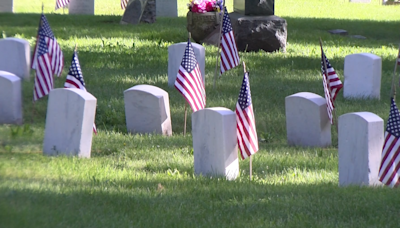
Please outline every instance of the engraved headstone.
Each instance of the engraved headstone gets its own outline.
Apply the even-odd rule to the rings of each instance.
[[[30,70],[31,54],[29,42],[26,40],[18,38],[6,38],[4,39],[0,39],[0,70],[5,71],[12,73],[16,75],[22,79],[29,79],[30,75]]]
[[[178,0],[156,0],[156,16],[159,17],[176,17],[178,16],[177,1]]]
[[[194,172],[196,175],[213,176],[223,176],[230,180],[236,179],[239,173],[238,155],[238,151],[236,129],[236,114],[228,109],[220,107],[216,107],[214,108],[208,108],[197,111],[192,114],[192,132],[194,155]]]
[[[238,13],[250,16],[263,16],[274,15],[274,0],[234,0],[234,11]]]
[[[355,112],[341,115],[338,120],[338,148],[339,170],[339,186],[354,185],[365,185],[369,186],[374,185],[381,185],[378,179],[378,174],[380,165],[382,149],[384,141],[384,121],[378,116],[369,112]]]
[[[12,14],[13,10],[13,0],[1,0],[0,3],[0,12],[11,12]]]
[[[64,155],[90,158],[91,152],[93,129],[93,124],[95,119],[96,105],[97,99],[89,93],[80,89],[74,89],[58,88],[50,91],[49,96],[46,119],[45,132],[43,146],[43,153],[47,155]]]
[[[312,147],[325,147],[331,145],[331,125],[328,117],[325,98],[313,93],[307,92],[301,92],[286,97],[285,100],[286,124],[288,145]]]
[[[22,96],[21,83],[21,79],[14,74],[4,71],[0,71],[0,124],[22,124]]]
[[[149,85],[138,85],[124,91],[125,112],[126,116],[127,131],[131,133],[155,133],[169,136],[172,135],[171,117],[169,103],[169,97],[167,92],[157,87]]]
[[[95,0],[71,0],[69,4],[68,5],[69,14],[81,14],[94,15],[95,9]]]
[[[172,87],[173,87],[177,76],[177,74],[183,58],[186,46],[187,46],[187,42],[183,42],[179,43],[173,44],[168,47],[168,85]],[[197,61],[202,75],[203,82],[205,85],[205,49],[202,45],[194,43],[192,43],[192,45],[195,55]]]
[[[345,56],[344,65],[344,87],[343,94],[344,98],[371,98],[380,99],[381,80],[382,64],[382,60],[379,56],[369,53],[361,53],[357,54],[353,54]]]
[[[124,13],[120,23],[123,24],[137,24],[141,22],[150,23],[154,23],[156,20],[156,4],[155,0],[131,0],[128,5]]]

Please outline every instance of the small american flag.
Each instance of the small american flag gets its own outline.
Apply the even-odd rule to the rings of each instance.
[[[391,98],[391,104],[389,118],[387,124],[385,133],[383,149],[382,150],[381,163],[378,176],[380,181],[384,184],[393,187],[397,186],[400,182],[399,180],[400,156],[399,157],[400,149],[400,116],[399,111],[393,98]]]
[[[62,8],[69,4],[70,0],[56,0],[56,5],[55,10],[56,10],[60,8]]]
[[[34,99],[35,101],[48,94],[53,87],[53,74],[60,76],[63,68],[64,63],[63,54],[59,45],[55,37],[44,14],[42,14],[39,26],[36,45],[34,49],[34,52],[32,60],[32,69],[36,69],[36,75],[40,78],[35,78],[35,82]],[[51,70],[44,72],[38,72],[46,68]],[[45,86],[47,85],[51,85],[51,87]]]
[[[333,114],[332,114],[335,107],[334,104],[335,99],[339,91],[343,86],[343,85],[339,78],[334,69],[331,65],[329,61],[326,57],[321,46],[321,69],[323,78],[323,82],[325,97],[327,104],[327,109],[328,115],[330,119],[331,124],[333,124]],[[326,71],[328,72],[325,72],[324,61],[326,65]]]
[[[193,111],[194,112],[205,108],[206,100],[205,88],[203,82],[201,72],[198,65],[190,39],[189,39],[187,44],[183,58],[180,66],[178,72],[177,77],[175,83],[175,87],[184,97],[190,105]]]
[[[121,0],[121,9],[125,9],[127,7],[129,0]]]
[[[229,15],[226,9],[225,7],[222,26],[221,47],[221,55],[220,74],[224,73],[224,72],[237,66],[238,66],[240,61],[235,40]]]
[[[236,106],[237,133],[237,140],[238,144],[241,154],[242,160],[254,154],[258,151],[258,142],[252,103],[250,88],[248,73],[246,72],[244,76],[239,96]]]
[[[77,53],[76,54],[76,50],[73,55],[70,68],[66,78],[66,81],[64,85],[65,88],[75,88],[80,89],[86,91],[85,84],[82,73]],[[95,124],[93,124],[93,131],[96,135],[97,134],[97,130]]]

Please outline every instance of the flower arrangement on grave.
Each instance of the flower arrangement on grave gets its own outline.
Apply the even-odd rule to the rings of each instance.
[[[215,12],[220,12],[223,6],[223,0],[190,0],[190,1],[188,4],[188,8],[190,12],[198,13]]]

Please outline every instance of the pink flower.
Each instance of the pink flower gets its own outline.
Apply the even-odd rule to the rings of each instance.
[[[206,4],[206,10],[207,12],[211,12],[214,11],[213,6],[214,5],[213,2],[209,1],[207,1]]]

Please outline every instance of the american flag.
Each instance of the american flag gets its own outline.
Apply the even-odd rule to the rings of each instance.
[[[82,73],[77,53],[76,54],[76,50],[73,55],[70,68],[66,78],[66,81],[64,85],[65,88],[75,88],[80,89],[86,91],[85,84]],[[97,134],[97,130],[95,124],[93,124],[93,131],[96,135]]]
[[[180,66],[178,72],[177,77],[175,83],[175,87],[184,97],[190,105],[194,113],[195,112],[201,109],[205,108],[206,100],[205,87],[203,83],[201,72],[198,65],[190,39],[189,39],[187,44],[183,58]]]
[[[55,10],[56,10],[60,8],[62,8],[69,4],[70,0],[56,0],[56,5]]]
[[[393,98],[391,98],[391,104],[389,118],[386,127],[385,136],[381,159],[381,163],[378,176],[380,181],[384,184],[393,187],[397,186],[400,182],[399,178],[400,178],[399,172],[400,164],[400,155],[399,157],[400,149],[400,116],[399,111]]]
[[[331,65],[329,61],[326,57],[321,46],[321,69],[323,78],[323,82],[325,97],[327,104],[327,109],[328,115],[330,119],[331,124],[333,124],[333,117],[332,113],[335,107],[334,104],[335,99],[339,91],[343,86],[343,85],[339,78],[334,69]],[[324,61],[326,65],[326,69],[326,73],[325,70]]]
[[[241,154],[242,160],[254,154],[258,151],[258,142],[252,103],[250,88],[248,73],[246,72],[244,76],[239,96],[236,106],[237,133],[237,140],[238,144]]]
[[[235,40],[229,15],[226,9],[225,7],[222,26],[221,47],[221,55],[220,74],[224,73],[226,71],[239,65],[240,60],[239,57]]]
[[[34,99],[35,101],[39,99],[48,94],[53,87],[53,74],[60,76],[63,68],[64,63],[63,54],[59,45],[56,40],[45,16],[42,13],[38,31],[37,40],[32,60],[32,69],[36,70],[35,86],[34,93]],[[42,71],[46,68],[46,72]]]
[[[127,7],[129,0],[121,0],[121,9],[125,9]]]

